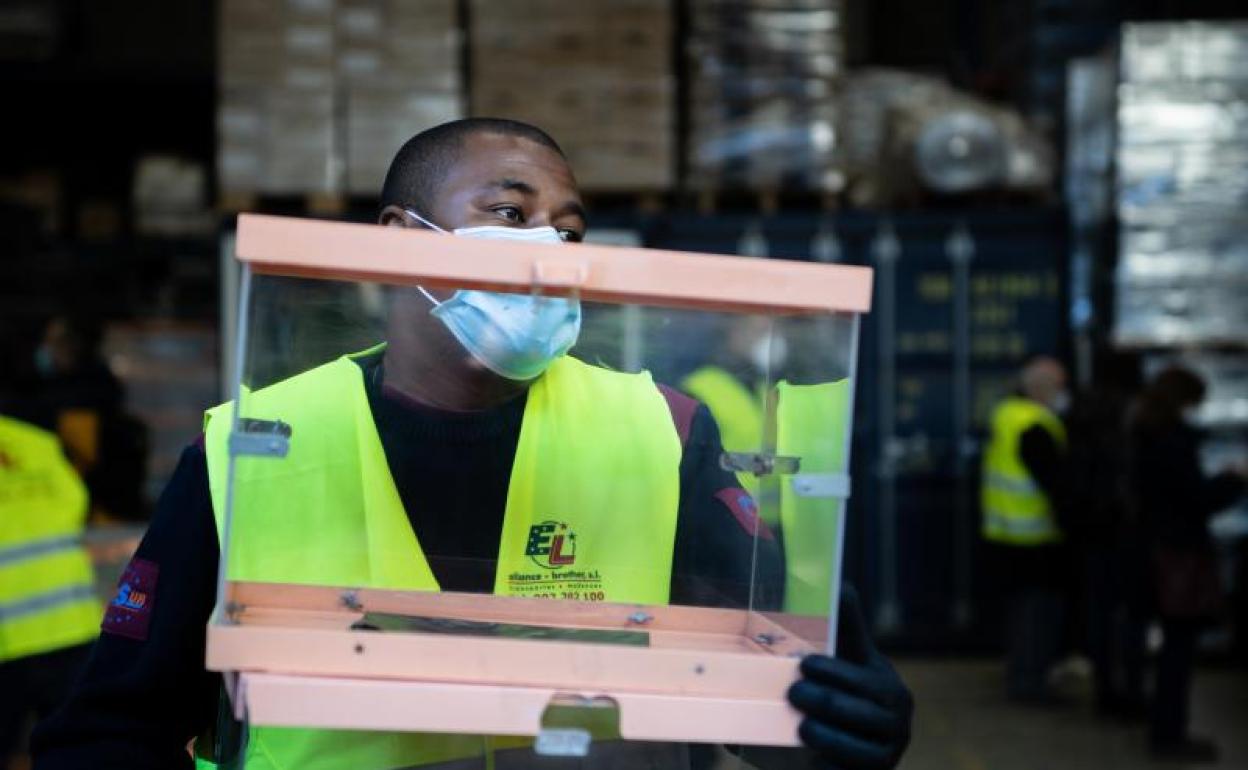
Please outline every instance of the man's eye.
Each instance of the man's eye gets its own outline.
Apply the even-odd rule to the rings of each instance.
[[[575,230],[565,229],[560,229],[558,232],[562,240],[565,242],[580,243],[583,239],[583,235]]]
[[[492,209],[496,214],[506,221],[512,223],[522,223],[524,220],[523,212],[518,206],[508,205],[504,205]]]

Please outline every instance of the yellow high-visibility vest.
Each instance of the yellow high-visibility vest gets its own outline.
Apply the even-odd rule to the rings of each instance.
[[[826,498],[805,498],[796,494],[788,477],[779,479],[779,500],[767,499],[766,492],[774,487],[749,474],[737,473],[739,483],[757,500],[761,518],[770,527],[780,527],[784,541],[786,580],[784,607],[787,612],[820,615],[829,611],[831,578],[835,567],[835,549],[844,501]],[[846,473],[845,432],[852,416],[848,412],[852,384],[846,380],[796,386],[784,380],[776,383],[776,455],[801,458],[800,473]],[[757,452],[763,448],[766,390],[758,387],[754,393],[722,367],[701,367],[682,381],[682,389],[706,405],[719,426],[723,448],[730,452]]]
[[[494,590],[499,595],[659,604],[668,602],[679,495],[680,442],[667,403],[648,375],[610,372],[566,356],[559,359],[529,389],[508,492]],[[284,459],[245,457],[236,459],[232,535],[228,553],[228,576],[233,580],[435,591],[439,588],[399,498],[368,403],[360,367],[347,356],[243,397],[243,417],[282,421],[291,426],[290,450]],[[250,731],[247,768],[375,768],[425,765],[482,755],[484,750],[517,743],[483,736],[379,733],[258,727]],[[214,513],[221,533],[226,487],[231,404],[208,411],[205,440]]]
[[[63,452],[56,435],[22,422],[0,415],[0,663],[57,650],[91,641],[98,633],[103,609],[95,596],[93,567],[81,540],[89,503],[86,489]]]
[[[1005,399],[995,409],[991,419],[991,437],[984,454],[981,492],[982,532],[985,539],[1010,545],[1027,546],[1056,542],[1062,539],[1051,502],[1028,471],[1020,455],[1021,436],[1037,424],[1046,431],[1064,448],[1066,440],[1065,430],[1060,420],[1051,410],[1032,400],[1016,396]]]

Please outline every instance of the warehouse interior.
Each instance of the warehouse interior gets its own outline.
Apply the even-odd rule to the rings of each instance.
[[[0,170],[0,358],[15,397],[43,399],[39,357],[58,330],[92,342],[115,383],[117,406],[79,464],[93,499],[86,536],[102,601],[109,600],[183,451],[203,429],[204,411],[232,393],[239,271],[232,254],[240,212],[376,223],[382,178],[398,146],[426,127],[468,116],[508,117],[543,127],[567,154],[589,211],[588,242],[873,268],[875,290],[859,344],[843,578],[857,587],[871,631],[916,696],[913,738],[899,768],[1151,768],[1145,720],[1099,712],[1087,636],[1096,610],[1072,576],[1061,661],[1049,674],[1061,706],[1010,704],[1003,691],[1003,574],[980,534],[981,473],[994,405],[1016,386],[1020,368],[1040,354],[1063,362],[1076,402],[1097,394],[1133,399],[1153,376],[1178,363],[1203,379],[1206,396],[1195,415],[1205,472],[1248,468],[1248,11],[1234,4],[1188,0],[196,0],[94,3],[83,0],[6,0],[0,7],[0,77],[9,107]],[[1248,497],[1208,519],[1223,603],[1199,635],[1191,706],[1193,731],[1217,743],[1216,768],[1248,766]],[[1160,627],[1148,627],[1150,661],[1158,656]],[[30,767],[23,751],[8,766]]]

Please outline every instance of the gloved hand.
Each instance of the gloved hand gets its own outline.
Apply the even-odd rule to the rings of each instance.
[[[838,770],[887,770],[896,767],[909,742],[913,705],[911,693],[891,665],[876,648],[868,633],[857,593],[850,585],[842,586],[838,624],[837,656],[809,655],[801,663],[802,679],[793,684],[788,693],[789,701],[806,716],[800,724],[799,734],[804,744],[816,754],[826,767]]]

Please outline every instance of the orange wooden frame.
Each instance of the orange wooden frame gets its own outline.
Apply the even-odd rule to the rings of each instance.
[[[823,649],[821,640],[798,637],[793,625],[747,610],[560,602],[561,616],[551,621],[550,600],[468,594],[414,592],[235,582],[228,585],[230,615],[208,626],[207,665],[210,670],[241,673],[235,708],[256,724],[503,734],[537,734],[543,709],[556,694],[610,698],[619,705],[623,738],[796,746],[798,714],[785,703],[784,692],[795,679],[800,656]],[[365,611],[466,620],[531,623],[569,628],[645,630],[650,637],[646,647],[576,642],[350,630]],[[805,629],[818,632],[822,623],[809,618]],[[311,708],[307,697],[326,697]],[[401,714],[394,713],[395,702],[406,704]]]
[[[796,746],[799,715],[784,699],[801,655],[824,649],[827,618],[801,618],[744,610],[558,602],[560,625],[573,628],[646,630],[647,647],[582,642],[350,630],[362,609],[441,618],[551,625],[551,600],[441,593],[353,590],[348,587],[296,586],[226,581],[207,635],[207,667],[227,674],[237,712],[254,724],[334,728],[536,735],[545,706],[556,696],[609,697],[619,705],[621,735],[628,739]],[[255,274],[500,290],[575,293],[587,300],[779,314],[864,313],[870,309],[872,272],[868,268],[588,245],[524,245],[457,238],[425,231],[246,214],[239,216],[236,256]]]
[[[256,273],[402,284],[523,291],[539,286],[555,294],[577,290],[583,299],[746,312],[808,313],[831,312],[866,313],[871,305],[872,272],[870,268],[584,244],[553,245],[512,243],[461,238],[429,231],[250,214],[239,215],[236,255]]]

